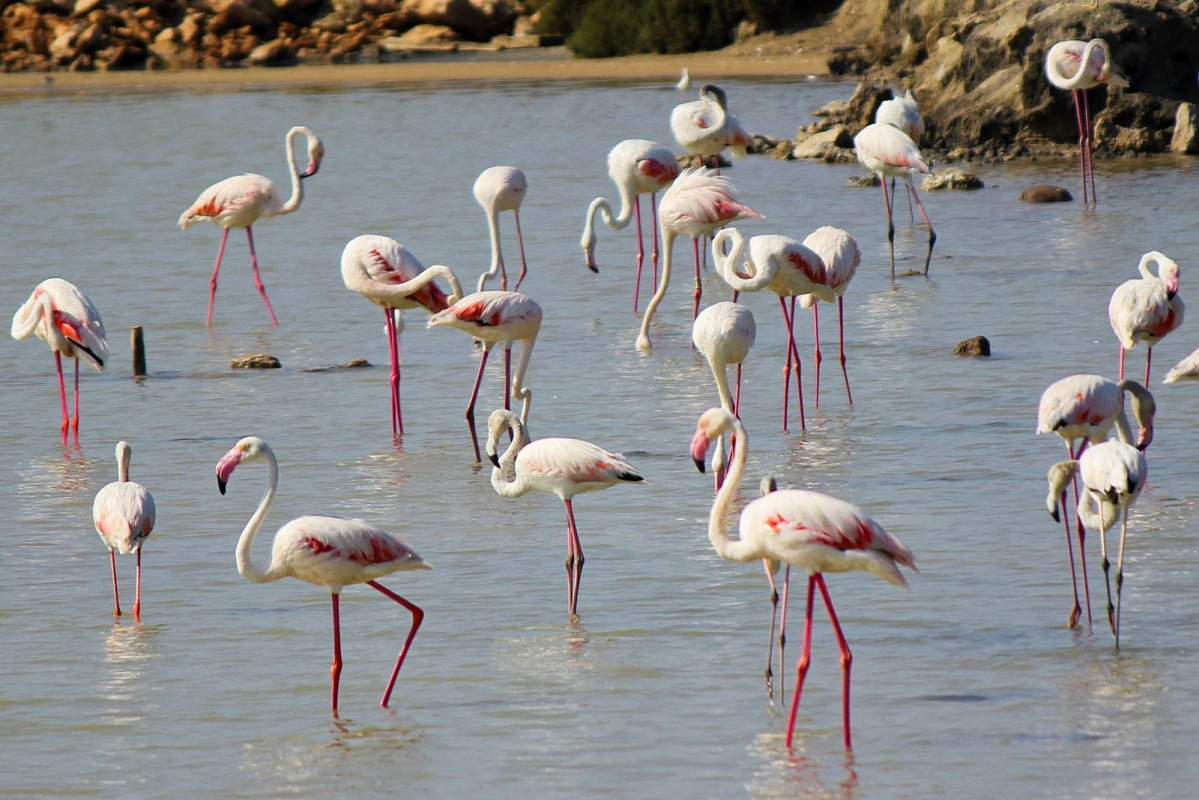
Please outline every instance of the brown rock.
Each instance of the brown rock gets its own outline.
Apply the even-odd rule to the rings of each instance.
[[[1192,154],[1199,153],[1199,107],[1195,103],[1185,102],[1179,105],[1175,118],[1174,128],[1170,145],[1170,151],[1175,153]]]
[[[943,168],[925,177],[920,186],[921,191],[932,191],[949,189],[954,190],[967,190],[980,189],[984,187],[983,181],[976,175],[959,168]]]
[[[826,130],[811,135],[796,142],[792,154],[794,158],[825,158],[832,149],[848,146],[852,148],[852,139],[846,125],[837,125]]]
[[[230,363],[231,368],[236,369],[272,369],[281,367],[280,361],[272,355],[265,353],[259,353],[232,359]]]
[[[248,25],[260,29],[267,28],[274,25],[277,8],[268,0],[257,2],[253,0],[214,0],[213,5],[216,13],[211,25],[218,30],[228,30]]]
[[[295,60],[295,55],[291,48],[281,39],[276,39],[259,45],[250,51],[247,60],[250,64],[259,65],[276,66],[293,64]]]
[[[1062,187],[1050,185],[1038,185],[1024,189],[1019,198],[1020,202],[1035,203],[1067,202],[1073,200],[1071,193]]]
[[[429,44],[439,44],[460,41],[463,36],[451,28],[443,25],[419,24],[408,30],[398,37],[392,37],[389,41],[404,46],[417,46]]]
[[[990,357],[991,351],[989,340],[984,336],[977,336],[958,342],[954,349],[954,353],[962,356],[981,357]]]
[[[408,14],[414,22],[450,27],[475,41],[486,41],[498,34],[508,32],[517,15],[516,10],[505,0],[403,0],[400,6],[401,11]]]

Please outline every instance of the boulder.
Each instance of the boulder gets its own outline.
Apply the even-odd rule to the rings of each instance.
[[[1073,197],[1069,191],[1062,187],[1051,185],[1037,185],[1024,189],[1019,198],[1020,202],[1031,203],[1047,203],[1072,201]]]
[[[251,65],[277,66],[294,64],[296,59],[293,50],[281,39],[275,39],[259,45],[252,49],[246,59]]]
[[[1176,113],[1174,128],[1169,148],[1171,152],[1187,154],[1199,154],[1199,107],[1195,103],[1184,102],[1180,103]]]
[[[991,351],[989,340],[984,336],[976,336],[957,343],[954,348],[954,353],[959,355],[971,357],[990,357]]]
[[[387,40],[392,47],[416,47],[432,44],[443,44],[462,40],[462,35],[452,28],[443,25],[417,24],[397,37],[391,37]]]
[[[497,34],[509,32],[517,14],[516,9],[505,0],[402,0],[400,11],[407,14],[416,23],[447,26],[475,41],[486,41]]]
[[[932,191],[949,189],[956,190],[967,190],[980,189],[984,187],[984,183],[977,175],[958,168],[944,168],[936,170],[933,174],[924,177],[919,188],[923,191]]]
[[[232,359],[230,363],[231,368],[236,369],[272,369],[281,367],[281,363],[275,356],[265,353],[259,353]]]
[[[814,158],[825,159],[835,149],[853,146],[852,137],[845,125],[837,125],[829,129],[811,135],[796,142],[792,151],[792,158]]]

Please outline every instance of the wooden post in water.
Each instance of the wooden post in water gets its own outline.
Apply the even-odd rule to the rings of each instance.
[[[138,325],[131,328],[132,369],[134,377],[146,377],[146,364],[144,343],[142,326]]]

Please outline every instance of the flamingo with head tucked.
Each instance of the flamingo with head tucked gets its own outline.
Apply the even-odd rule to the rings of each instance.
[[[491,263],[488,271],[481,275],[476,290],[482,292],[487,282],[499,274],[502,291],[507,289],[507,280],[499,233],[498,214],[505,211],[513,211],[516,232],[521,258],[521,270],[513,290],[518,290],[527,272],[527,265],[520,224],[519,210],[527,191],[527,178],[519,168],[508,166],[494,166],[484,170],[478,177],[473,187],[474,196],[485,212],[488,222],[491,246]]]
[[[849,405],[853,405],[846,365],[844,342],[844,324],[843,295],[854,276],[861,260],[860,250],[855,239],[844,230],[829,226],[822,226],[805,238],[802,244],[820,256],[825,267],[821,282],[832,290],[838,304],[839,354]],[[815,405],[819,407],[820,387],[820,370],[822,359],[820,345],[817,295],[809,294],[800,297],[799,302],[802,307],[812,309],[815,346]]]
[[[554,437],[530,441],[519,417],[505,409],[497,409],[488,417],[488,437],[484,448],[493,466],[491,482],[496,493],[505,498],[519,497],[535,489],[557,495],[565,505],[568,528],[568,551],[565,563],[568,581],[568,612],[572,620],[577,618],[577,607],[584,557],[573,511],[572,498],[577,494],[607,488],[621,482],[638,482],[643,480],[642,476],[618,454],[611,453],[589,442],[573,438]],[[497,454],[497,444],[500,436],[511,429],[514,438],[501,457]],[[514,480],[508,480],[508,474],[514,468]]]
[[[1137,341],[1144,341],[1147,345],[1145,384],[1149,384],[1152,350],[1155,344],[1182,324],[1185,308],[1179,290],[1180,271],[1176,262],[1156,250],[1143,254],[1138,266],[1142,278],[1128,280],[1115,289],[1109,303],[1109,321],[1120,342],[1119,367],[1119,378],[1123,380],[1125,352],[1136,347]],[[1148,268],[1151,262],[1157,267],[1156,275]]]
[[[605,198],[596,197],[589,206],[580,244],[584,252],[586,266],[592,271],[598,273],[594,253],[596,238],[594,228],[597,214],[601,215],[606,225],[613,230],[620,230],[628,226],[632,218],[636,219],[638,247],[633,307],[637,312],[641,276],[644,259],[640,198],[641,194],[650,194],[653,243],[652,255],[653,279],[656,284],[658,275],[658,242],[656,193],[668,187],[680,173],[678,162],[671,151],[658,143],[642,139],[628,139],[620,142],[609,152],[607,162],[609,175],[620,193],[621,207],[617,215],[613,217],[611,205]]]
[[[1094,182],[1091,125],[1087,96],[1088,89],[1105,84],[1126,88],[1130,83],[1114,66],[1108,45],[1103,39],[1096,38],[1086,42],[1079,40],[1067,40],[1054,44],[1047,53],[1045,67],[1048,79],[1057,88],[1072,92],[1079,138],[1083,196],[1084,203],[1088,202],[1087,195],[1088,175],[1090,182],[1090,202],[1098,201]]]
[[[739,487],[747,457],[747,435],[739,419],[723,409],[714,407],[701,415],[689,449],[697,467],[702,473],[706,453],[712,441],[732,429],[739,441],[725,482],[712,504],[708,529],[709,538],[716,552],[727,560],[745,562],[765,559],[804,568],[809,574],[803,650],[797,666],[797,680],[787,723],[786,747],[791,747],[798,708],[809,664],[815,588],[820,590],[840,647],[843,676],[842,704],[845,750],[851,750],[850,719],[850,674],[852,656],[832,604],[823,574],[863,569],[895,585],[907,585],[899,565],[915,569],[914,555],[902,542],[852,504],[818,492],[802,490],[773,491],[747,505],[740,515],[739,539],[731,541],[728,535],[728,513]]]
[[[121,617],[115,557],[117,552],[123,555],[136,552],[136,591],[133,609],[134,620],[140,623],[141,569],[142,544],[153,531],[155,520],[155,505],[152,495],[143,485],[129,480],[131,448],[128,442],[122,440],[117,443],[115,451],[118,467],[118,480],[107,484],[96,494],[93,505],[93,522],[98,534],[109,550],[114,600],[114,617]]]
[[[305,515],[290,521],[276,533],[269,562],[264,568],[254,564],[251,555],[252,544],[274,498],[278,481],[278,462],[272,450],[261,438],[250,436],[242,439],[220,459],[216,466],[217,486],[223,495],[231,475],[239,465],[262,460],[268,465],[268,490],[240,536],[236,551],[237,567],[242,576],[257,584],[292,577],[329,589],[332,605],[334,657],[331,668],[331,708],[336,717],[338,706],[339,680],[343,665],[340,636],[339,597],[344,586],[365,583],[401,605],[412,614],[413,624],[397,658],[380,703],[386,707],[399,672],[424,616],[422,609],[379,583],[377,579],[401,570],[431,569],[430,565],[400,540],[360,520],[328,515]]]
[[[902,95],[896,95],[880,104],[875,112],[874,122],[890,124],[898,128],[910,137],[918,147],[925,129],[925,124],[919,110],[918,104],[910,88]],[[910,193],[908,199],[910,218],[914,220]],[[895,178],[891,178],[891,192],[894,197]]]
[[[228,178],[207,188],[179,218],[178,223],[182,230],[202,221],[212,222],[223,228],[222,237],[210,283],[210,296],[206,324],[211,327],[213,309],[218,275],[230,228],[245,228],[247,235],[255,284],[265,303],[273,325],[279,325],[260,276],[251,226],[261,218],[288,214],[298,209],[303,199],[303,179],[317,174],[324,156],[324,147],[320,139],[305,126],[295,126],[286,135],[285,144],[292,185],[292,194],[286,202],[282,200],[273,182],[261,175],[250,173]],[[308,166],[302,174],[298,171],[294,142],[301,135],[306,136],[308,145]]]
[[[75,445],[78,446],[79,410],[79,362],[84,358],[99,371],[103,372],[108,356],[108,348],[104,326],[98,311],[84,293],[74,284],[59,278],[49,278],[40,283],[29,298],[15,313],[11,329],[12,338],[21,340],[35,333],[54,350],[60,394],[62,414],[62,444],[67,445],[68,431],[73,424]],[[62,368],[62,359],[64,355],[75,360],[74,417],[68,415],[65,384]]]
[[[854,137],[854,147],[857,158],[864,166],[879,176],[887,215],[891,270],[894,275],[894,231],[892,199],[887,192],[886,178],[890,177],[904,180],[911,197],[916,204],[929,231],[928,249],[923,274],[928,275],[932,252],[937,236],[912,180],[913,173],[931,174],[931,170],[915,142],[903,131],[891,124],[876,122],[866,127]]]
[[[343,251],[341,262],[342,277],[347,288],[358,292],[371,302],[383,308],[391,361],[390,373],[393,435],[403,435],[403,427],[400,398],[400,333],[402,329],[402,314],[403,309],[420,308],[431,313],[441,312],[463,295],[458,280],[450,268],[443,265],[434,265],[426,269],[407,248],[389,237],[377,235],[361,235],[350,241]],[[433,280],[441,276],[450,283],[452,294],[448,296]]]

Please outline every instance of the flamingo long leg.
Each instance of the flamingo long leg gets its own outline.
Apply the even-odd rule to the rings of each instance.
[[[895,231],[892,219],[892,206],[891,199],[887,191],[886,180],[881,174],[879,174],[887,217],[888,227],[888,237],[890,249],[890,260],[892,277],[894,274],[895,268],[894,249],[894,235]]]
[[[635,314],[638,309],[640,284],[645,254],[644,251],[642,226],[639,199],[639,195],[634,195],[634,214],[636,221],[637,243],[637,262],[633,301],[633,308]],[[656,280],[656,267],[655,269],[655,282]]]
[[[573,577],[568,587],[570,591],[569,612],[572,617],[577,616],[577,604],[584,562],[584,557],[570,499],[564,499],[567,514],[571,553],[568,556],[566,567],[569,573],[573,570]]]
[[[1112,601],[1109,575],[1110,571],[1110,563],[1107,555],[1106,544],[1106,527],[1101,527],[1101,546],[1102,566],[1105,577],[1105,583],[1107,590],[1107,612],[1110,626],[1114,634],[1116,630],[1114,611],[1114,606]]]
[[[656,207],[656,192],[651,194],[651,210],[653,246],[651,256],[653,268],[653,280],[655,286],[658,280],[659,249],[658,226]]]
[[[115,551],[110,548],[110,562],[113,586],[114,602],[114,610],[113,614],[114,618],[120,618],[121,612],[119,602],[119,595],[115,557]]]
[[[262,297],[266,306],[273,325],[277,327],[278,325],[277,319],[266,293],[265,288],[260,276],[257,258],[252,235],[252,226],[247,226],[246,229],[249,245],[255,285]]]
[[[801,656],[797,664],[797,679],[788,717],[787,732],[785,743],[787,748],[792,747],[794,727],[801,698],[803,686],[810,663],[810,656],[815,580],[815,576],[809,576],[804,633],[804,637]]]
[[[853,403],[847,371],[847,361],[845,351],[843,300],[843,296],[838,296],[838,303],[839,350],[839,358],[843,373],[847,394],[847,401],[852,409]]]
[[[1087,158],[1086,163],[1086,167],[1090,180],[1090,197],[1092,205],[1097,203],[1097,192],[1095,187],[1095,183],[1093,161],[1093,142],[1091,122],[1089,111],[1089,103],[1086,89],[1082,90],[1083,114],[1085,124],[1084,133],[1085,131],[1086,154]]]
[[[1082,104],[1080,98],[1081,90],[1075,88],[1073,95],[1076,123],[1078,133],[1080,166],[1082,182],[1083,200],[1084,205],[1088,202],[1087,185],[1087,161],[1086,138],[1086,130],[1083,118]]]
[[[693,237],[692,241],[693,245],[695,268],[695,287],[693,295],[693,324],[698,314],[699,306],[702,295],[702,290],[700,270],[700,255],[699,238]]]
[[[74,445],[78,448],[79,422],[79,382],[80,362],[80,358],[74,358],[74,412],[72,421],[74,433]]]
[[[136,583],[135,602],[133,610],[133,614],[135,622],[140,622],[140,609],[141,579],[141,550],[139,546],[136,555]]]
[[[1127,527],[1128,509],[1126,505],[1123,512],[1122,526],[1116,576],[1116,607],[1114,629],[1116,649],[1119,648],[1120,614],[1123,578],[1123,568]]]
[[[1086,563],[1086,551],[1085,546],[1086,530],[1076,512],[1076,524],[1079,554],[1079,559],[1086,607],[1088,618],[1088,629],[1093,623],[1089,593],[1089,581]],[[1083,452],[1089,444],[1089,440],[1084,437],[1077,452],[1073,451],[1072,445],[1067,445],[1071,460],[1081,458]],[[1072,480],[1074,492],[1075,508],[1079,505],[1080,498],[1077,475]]]
[[[927,275],[931,261],[931,256],[937,237],[934,229],[917,191],[909,178],[907,181],[910,195],[915,200],[916,204],[929,231],[928,250],[926,257],[926,262],[924,268],[924,274]]]
[[[485,343],[481,358],[470,401],[466,410],[465,415],[472,438],[476,462],[481,460],[476,431],[474,410],[484,371],[493,343]]]
[[[1124,377],[1125,350],[1122,343],[1120,347],[1119,358],[1118,380],[1122,381]]]
[[[337,717],[339,683],[343,664],[341,650],[339,611],[339,593],[331,593],[333,633],[333,660],[330,671],[331,675],[331,708],[333,715]]]
[[[839,622],[822,574],[817,573],[813,578],[819,587],[841,652],[841,662],[843,674],[843,694],[842,699],[843,715],[844,743],[847,751],[852,750],[851,740],[850,709],[850,676],[853,657]]]
[[[1063,489],[1060,499],[1063,510],[1063,519],[1070,566],[1073,595],[1073,607],[1068,617],[1067,628],[1074,628],[1081,613],[1081,608],[1079,600],[1072,541],[1072,534],[1067,503],[1068,492]]]
[[[389,376],[391,392],[391,412],[393,431],[393,435],[403,435],[402,418],[400,408],[400,375],[398,341],[398,335],[395,324],[394,309],[384,308],[385,323],[388,340],[391,363],[391,371]]]
[[[63,446],[67,444],[68,433],[70,425],[65,388],[65,382],[62,367],[62,362],[61,353],[55,350],[56,369],[60,392],[62,419],[61,427]]]
[[[786,623],[789,595],[790,564],[787,564],[784,568],[784,572],[780,624],[778,642],[780,653],[780,670],[784,669],[785,661],[786,629]],[[780,684],[780,705],[785,701],[785,684]]]
[[[806,416],[802,392],[802,382],[801,361],[794,333],[794,326],[796,298],[792,296],[789,314],[784,299],[780,297],[788,331],[789,346],[792,356],[794,366],[797,390],[797,395],[801,424],[801,431],[806,432]]]
[[[206,325],[211,328],[211,326],[217,281],[218,275],[229,234],[229,228],[223,228],[222,237],[210,282],[210,297]]]
[[[395,683],[406,656],[424,618],[424,613],[422,609],[391,590],[372,580],[365,583],[398,603],[411,612],[413,620],[412,626],[399,653],[380,703],[381,707],[387,707]]]
[[[766,690],[769,698],[773,701],[773,671],[772,667],[774,643],[774,636],[779,600],[779,595],[771,569],[769,559],[763,558],[763,565],[771,590],[770,598],[772,609],[768,645],[768,655],[765,673]]]
[[[814,354],[815,366],[815,406],[819,408],[820,382],[820,369],[823,358],[820,350],[818,308],[818,303],[813,303],[812,307],[815,350]]]
[[[1147,358],[1146,365],[1145,380],[1144,385],[1149,386],[1151,362],[1152,354],[1152,347],[1147,348]]]
[[[512,291],[518,291],[521,283],[527,274],[527,265],[519,217],[519,210],[514,210],[514,216],[516,232],[518,240],[518,246],[521,257],[521,270],[515,285]]]

